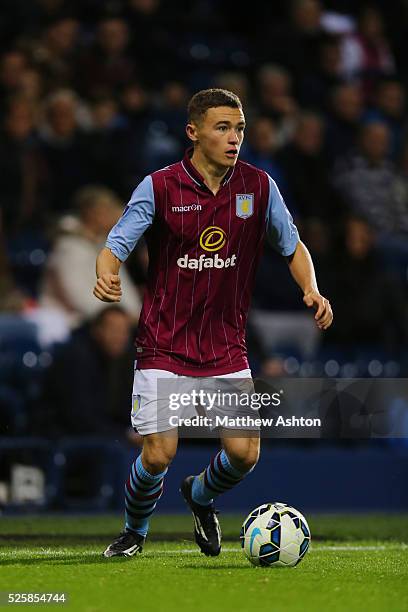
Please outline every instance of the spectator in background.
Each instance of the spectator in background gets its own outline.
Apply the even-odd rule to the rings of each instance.
[[[402,84],[395,79],[387,79],[380,82],[376,90],[373,107],[365,113],[364,118],[367,122],[375,120],[386,123],[390,131],[390,154],[394,160],[401,154],[404,141],[406,136],[405,101],[405,90]]]
[[[329,106],[329,92],[342,83],[343,78],[341,62],[340,41],[338,37],[326,35],[321,41],[319,48],[319,63],[309,72],[304,72],[300,77],[297,88],[300,103],[307,108],[312,108],[327,111]]]
[[[43,32],[41,39],[31,43],[31,56],[36,66],[40,69],[44,79],[45,87],[48,91],[59,88],[74,86],[75,71],[77,60],[77,48],[80,24],[76,19],[69,17],[58,17],[53,19],[48,26]]]
[[[177,157],[182,155],[188,144],[185,132],[186,118],[186,105],[188,98],[188,92],[185,86],[177,81],[173,81],[165,84],[163,89],[161,98],[157,100],[157,109],[152,117],[147,127],[144,155],[146,162],[146,171],[150,173],[153,169],[164,167],[172,163]]]
[[[92,48],[85,52],[78,63],[77,85],[80,92],[83,96],[90,98],[114,92],[115,89],[124,85],[138,76],[137,67],[129,52],[129,29],[125,20],[117,17],[102,18],[98,25],[95,42]],[[143,38],[142,32],[138,34]]]
[[[174,2],[170,3],[159,0],[126,0],[123,14],[129,26],[130,32],[135,33],[131,42],[131,56],[138,58],[138,63],[143,69],[143,80],[149,87],[156,88],[158,82],[161,83],[166,80],[180,78],[181,68],[179,64],[179,45],[175,44],[175,40],[180,41],[179,32],[184,34],[187,28],[186,19],[190,14],[190,6]],[[137,33],[143,33],[142,37]]]
[[[390,75],[395,72],[395,61],[384,31],[384,23],[380,12],[373,6],[365,6],[361,10],[358,23],[358,32],[345,37],[342,44],[342,72],[349,78],[357,78],[361,80],[363,90],[366,101],[371,101],[376,81],[383,76]]]
[[[129,426],[129,399],[132,387],[134,352],[131,343],[132,326],[130,316],[119,306],[112,304],[94,317],[88,326],[74,334],[70,342],[61,348],[47,374],[44,386],[43,399],[41,403],[43,412],[39,419],[42,435],[65,436],[74,434],[103,436],[123,441],[138,442],[138,437]]]
[[[28,67],[27,59],[24,53],[16,49],[12,49],[2,55],[0,59],[0,115],[4,115],[7,110],[7,103],[8,99],[18,93],[19,88],[22,76]]]
[[[269,21],[263,24],[258,24],[260,28],[256,42],[257,55],[262,62],[273,60],[286,67],[291,73],[296,81],[305,72],[311,73],[318,63],[319,47],[322,34],[321,22],[322,12],[322,7],[319,0],[293,0],[289,3],[290,17],[290,23],[280,23],[273,28]]]
[[[335,256],[335,261],[328,262],[326,276],[320,269],[322,287],[330,294],[336,313],[336,324],[324,338],[325,342],[340,347],[351,347],[360,345],[367,349],[380,349],[396,353],[405,345],[407,337],[407,319],[405,301],[400,284],[386,273],[377,252],[374,247],[375,237],[373,230],[366,221],[358,217],[352,217],[347,220],[344,230],[344,246]]]
[[[258,76],[259,102],[260,100],[259,114],[268,117],[274,121],[276,126],[276,131],[277,145],[282,146],[288,142],[291,138],[293,133],[295,118],[298,109],[297,104],[291,90],[292,84],[292,80],[289,72],[280,66],[267,64],[260,68]]]
[[[284,194],[289,207],[293,209],[301,226],[306,232],[308,221],[317,219],[325,225],[334,215],[333,191],[329,182],[327,163],[324,152],[324,123],[320,116],[311,112],[304,112],[298,118],[293,141],[280,151],[276,159],[278,165],[283,173],[288,192]],[[327,231],[327,228],[322,227],[322,231]]]
[[[122,157],[121,170],[121,180],[122,190],[118,192],[125,198],[133,190],[135,185],[139,182],[148,171],[147,165],[144,154],[146,145],[148,128],[154,116],[151,103],[150,97],[147,91],[141,84],[133,81],[125,84],[120,91],[119,101],[120,103],[120,117],[123,123],[124,129],[122,133],[123,139],[119,150]]]
[[[253,100],[250,99],[250,87],[248,78],[244,72],[221,72],[216,77],[214,83],[214,87],[225,89],[234,93],[240,98],[245,108],[247,121],[248,120],[250,124],[254,115]]]
[[[128,125],[129,129],[142,138],[147,127],[147,122],[151,119],[150,108],[151,101],[147,91],[141,84],[135,81],[132,81],[125,84],[120,93],[120,103],[122,116]]]
[[[21,73],[18,89],[18,95],[22,97],[29,102],[33,109],[37,123],[45,88],[43,77],[41,71],[35,68],[29,67]]]
[[[120,203],[114,193],[104,187],[96,186],[87,186],[77,193],[74,200],[79,217],[65,219],[66,231],[63,231],[64,224],[61,225],[62,230],[56,239],[49,257],[40,300],[43,307],[57,309],[63,312],[70,327],[75,327],[108,306],[92,296],[95,274],[95,258],[104,242],[109,231],[119,218],[122,211]],[[124,268],[122,305],[133,323],[137,323],[141,306],[141,300],[138,291]]]
[[[364,125],[361,129],[358,147],[355,152],[338,161],[334,175],[334,184],[343,201],[344,206],[350,208],[352,212],[365,218],[378,236],[396,236],[408,233],[408,215],[405,204],[401,199],[398,177],[395,167],[388,157],[390,146],[390,134],[386,123],[372,122]]]
[[[274,180],[278,181],[281,189],[285,189],[282,183],[282,176],[274,160],[275,153],[277,148],[276,141],[276,131],[275,126],[272,120],[266,117],[259,116],[251,122],[247,143],[243,149],[242,158],[246,161],[266,171]]]
[[[242,101],[245,106],[249,103],[249,84],[248,79],[244,72],[221,72],[215,77],[214,87],[223,88],[236,94]]]
[[[29,223],[35,224],[39,222],[38,209],[40,190],[44,180],[44,166],[34,130],[34,117],[33,108],[27,100],[16,96],[9,102],[0,136],[0,210],[6,235],[10,236]]]
[[[128,127],[125,120],[121,117],[118,103],[113,96],[103,96],[96,99],[91,107],[92,127],[88,135],[89,152],[91,172],[96,177],[103,177],[104,184],[125,198],[130,190],[124,182],[123,178],[126,170],[126,160],[124,154],[126,147],[128,135]]]
[[[177,139],[181,147],[186,147],[187,143],[185,131],[185,127],[187,119],[185,108],[189,98],[189,92],[183,83],[176,81],[169,81],[164,85],[156,111],[156,121],[162,121],[167,127],[169,135]]]
[[[333,164],[337,158],[345,155],[355,148],[360,121],[363,111],[362,96],[359,86],[355,84],[342,84],[335,88],[331,93],[331,101],[329,113],[327,118],[326,141],[326,151],[330,164]]]
[[[72,0],[35,0],[30,2],[12,0],[7,6],[8,12],[13,15],[13,21],[18,23],[16,27],[16,33],[24,39],[45,29],[49,23],[52,23],[61,18],[62,15],[74,15],[77,3]],[[85,4],[89,4],[86,0]]]
[[[40,130],[40,147],[46,163],[47,171],[47,203],[49,212],[55,216],[67,211],[70,207],[71,199],[76,190],[94,178],[89,150],[89,140],[86,133],[81,124],[81,115],[85,112],[73,90],[57,90],[45,102],[45,120]],[[84,119],[89,121],[89,117]]]
[[[38,387],[38,377],[35,372],[27,372],[23,360],[27,351],[37,350],[36,331],[35,325],[24,318],[24,310],[28,300],[21,290],[17,288],[7,257],[0,210],[0,359],[1,363],[0,372],[0,436],[23,435],[28,433],[29,418],[28,413],[31,400],[35,394]]]

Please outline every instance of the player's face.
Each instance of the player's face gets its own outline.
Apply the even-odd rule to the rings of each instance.
[[[244,136],[245,118],[241,109],[222,106],[208,109],[200,123],[198,125],[192,124],[189,125],[188,135],[197,145],[204,156],[209,162],[224,167],[235,166]]]

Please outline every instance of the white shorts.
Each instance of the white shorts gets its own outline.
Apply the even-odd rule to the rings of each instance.
[[[221,398],[218,392],[234,395],[243,393],[251,394],[253,390],[253,383],[250,368],[231,373],[209,377],[196,377],[179,375],[169,371],[157,369],[135,369],[132,397],[131,424],[142,435],[164,432],[177,429],[176,421],[187,419],[199,416],[205,417],[210,409],[204,402],[181,405],[176,408],[169,408],[169,398],[176,394],[190,397],[192,393],[201,391],[212,394],[213,402],[210,413],[214,415],[220,408],[215,397]],[[234,416],[247,415],[250,411],[248,407],[234,406],[232,411]],[[230,429],[242,429],[231,424]],[[201,426],[208,424],[201,421]],[[222,409],[220,413],[226,413]]]

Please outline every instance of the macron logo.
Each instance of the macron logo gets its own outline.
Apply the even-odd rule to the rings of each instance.
[[[192,204],[188,205],[172,206],[172,212],[182,212],[201,211],[203,207],[199,204]]]

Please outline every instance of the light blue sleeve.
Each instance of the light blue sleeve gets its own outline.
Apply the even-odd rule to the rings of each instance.
[[[120,261],[124,262],[127,258],[144,232],[149,228],[153,221],[155,212],[155,207],[153,185],[151,176],[146,176],[134,191],[129,202],[125,208],[121,217],[114,227],[110,231],[105,245]]]
[[[286,206],[284,201],[274,180],[268,174],[269,184],[269,197],[266,218],[266,230],[268,238],[271,244],[281,255],[288,256],[293,254],[299,241],[299,234],[292,217]]]

